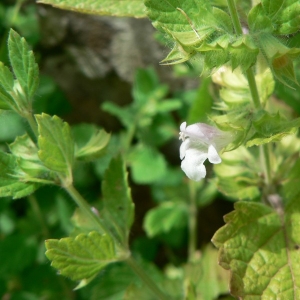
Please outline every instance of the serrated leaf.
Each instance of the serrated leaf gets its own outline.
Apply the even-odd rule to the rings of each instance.
[[[99,0],[95,1],[89,0],[42,0],[37,2],[39,3],[49,4],[53,6],[61,9],[65,9],[79,12],[84,13],[96,15],[105,15],[123,17],[130,17],[141,18],[145,17],[145,7],[142,0]]]
[[[47,252],[46,250],[46,255],[51,262],[51,265],[55,268],[59,270],[62,275],[69,277],[73,280],[87,280],[95,275],[107,265],[118,260],[114,243],[111,237],[107,235],[102,235],[95,231],[93,231],[88,234],[80,234],[74,238],[63,238],[59,240],[50,239],[45,241]]]
[[[282,35],[292,34],[298,31],[300,26],[300,16],[299,18],[300,10],[300,6],[299,1],[295,0],[283,1],[285,0],[278,0],[274,1],[270,0],[261,0],[261,4],[266,14],[272,20],[274,28],[276,33]]]
[[[160,205],[148,211],[144,220],[144,224],[143,226],[148,236],[151,237],[164,233],[168,233],[170,231],[174,228],[181,228],[186,226],[188,221],[188,211],[187,206],[182,203],[169,202],[165,202]]]
[[[34,183],[27,183],[20,180],[24,177],[24,173],[19,167],[17,161],[17,157],[11,154],[8,154],[0,151],[0,197],[4,197],[9,196],[15,199],[24,197],[34,192],[38,187],[38,185]]]
[[[205,56],[206,68],[210,69],[214,67],[219,66],[228,61],[230,58],[225,48],[236,38],[233,35],[233,29],[230,17],[226,12],[216,7],[212,6],[211,2],[202,0],[198,1],[170,0],[172,1],[148,0],[144,2],[148,9],[147,13],[156,28],[167,33],[176,43],[172,51],[163,62],[177,63],[185,61],[189,59],[200,51]],[[228,42],[226,46],[225,40]]]
[[[134,219],[134,204],[132,201],[127,181],[127,174],[124,162],[120,156],[116,158],[111,160],[109,167],[105,173],[102,184],[103,202],[103,212],[106,225],[111,231],[115,236],[116,239],[120,241],[122,245],[127,245],[128,239],[129,231]]]
[[[291,121],[285,120],[279,113],[275,114],[271,114],[265,111],[258,111],[254,119],[252,124],[256,132],[252,137],[248,139],[246,143],[246,147],[250,147],[254,145],[260,145],[268,143],[274,141],[280,141],[284,137],[295,132],[300,125],[300,118],[295,119]]]
[[[0,85],[7,91],[12,91],[13,89],[14,84],[14,80],[12,72],[10,71],[8,67],[6,67],[1,61],[0,63]]]
[[[21,38],[18,33],[11,29],[9,35],[8,44],[9,56],[11,64],[13,68],[14,73],[27,98],[27,101],[31,101],[34,94],[38,86],[39,82],[39,73],[38,66],[35,62],[35,60],[33,52],[29,50],[28,46],[24,38]]]
[[[100,156],[103,152],[103,150],[107,145],[110,139],[110,134],[107,133],[103,130],[99,130],[93,134],[90,139],[86,144],[86,145],[82,147],[77,150],[75,155],[77,159],[84,160],[92,160]]]
[[[219,249],[219,262],[222,267],[231,271],[232,275],[230,285],[231,293],[235,296],[246,300],[255,299],[298,299],[300,296],[299,288],[300,284],[300,270],[298,261],[300,240],[299,237],[299,221],[300,205],[298,199],[294,199],[284,209],[279,199],[277,211],[267,206],[260,203],[246,202],[239,202],[235,203],[235,210],[224,217],[227,224],[217,231],[213,238],[213,242]]]
[[[74,142],[71,134],[69,125],[65,122],[62,121],[59,117],[55,116],[52,117],[46,114],[45,114],[35,116],[38,124],[39,135],[38,139],[38,143],[39,147],[38,156],[45,166],[51,170],[61,173],[72,182],[72,166],[74,158]]]
[[[132,176],[135,182],[143,184],[156,182],[162,179],[165,175],[167,166],[164,158],[162,154],[157,151],[156,149],[148,147],[144,145],[140,144],[134,148],[130,154],[129,161],[130,161],[130,165],[132,169]]]
[[[24,172],[23,176],[19,173],[19,178],[27,182],[35,182],[52,183],[55,181],[53,175],[47,168],[43,165],[38,156],[38,149],[37,147],[27,134],[17,137],[14,142],[9,145],[10,150],[17,159],[17,163],[19,168]]]

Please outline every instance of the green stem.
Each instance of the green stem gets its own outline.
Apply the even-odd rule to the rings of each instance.
[[[154,282],[146,273],[136,262],[132,257],[129,257],[126,261],[126,262],[131,268],[140,278],[147,286],[152,292],[155,297],[155,299],[160,300],[169,300],[161,291]]]
[[[73,186],[74,185],[70,185],[68,186],[64,186],[65,189],[78,206],[85,214],[85,215],[89,217],[90,221],[91,219],[95,225],[101,232],[105,233],[110,236],[112,236],[108,231],[102,224],[99,218],[92,212],[91,208],[84,198],[81,195]]]
[[[249,68],[246,72],[246,75],[248,82],[252,100],[256,109],[262,109],[262,104],[261,104],[259,95],[253,69]],[[268,145],[263,145],[261,146],[260,147],[260,155],[263,165],[264,172],[265,176],[265,183],[268,188],[271,182],[271,169],[269,152]],[[240,35],[243,34],[242,27],[239,18],[234,0],[227,0],[228,7],[231,15],[236,34]]]
[[[258,92],[257,85],[255,79],[254,73],[252,69],[250,67],[246,72],[246,74],[249,86],[250,91],[254,105],[256,109],[261,109],[262,107],[261,103],[260,102],[260,98]]]
[[[227,0],[228,7],[232,20],[236,34],[241,35],[243,34],[242,26],[241,25],[234,0]]]
[[[71,185],[64,187],[68,193],[76,203],[79,207],[85,214],[87,216],[94,222],[95,226],[99,228],[100,231],[105,233],[113,238],[114,237],[103,225],[98,217],[92,212],[90,207],[86,201],[75,188]],[[141,279],[156,296],[158,300],[168,300],[152,280],[134,260],[131,256],[125,260],[132,269]],[[117,241],[114,241],[122,248],[119,250],[124,250],[128,252],[127,248],[122,245]]]
[[[32,113],[28,113],[28,114],[25,115],[27,116],[24,116],[28,122],[33,132],[37,139],[38,137],[38,127],[35,119]]]
[[[261,105],[257,87],[253,70],[250,67],[246,72],[246,76],[248,81],[249,87],[254,105],[256,109],[261,109],[262,107]],[[239,18],[234,0],[227,0],[227,2],[229,10],[232,20],[235,31],[237,35],[242,35],[243,33],[242,27]]]
[[[197,215],[196,194],[196,183],[190,180],[189,181],[189,190],[190,198],[189,209],[189,213],[188,228],[189,232],[188,253],[188,261],[193,261],[194,256],[197,248]]]

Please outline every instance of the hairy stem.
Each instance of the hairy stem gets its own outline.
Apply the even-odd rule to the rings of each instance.
[[[248,82],[250,91],[253,103],[256,109],[262,109],[262,104],[261,104],[257,86],[253,70],[254,69],[250,68],[246,71],[246,75]],[[264,145],[260,146],[260,153],[261,159],[263,163],[263,169],[265,176],[265,182],[266,186],[269,186],[271,181],[271,172],[270,159],[268,145]],[[227,0],[228,7],[231,15],[232,20],[235,30],[236,34],[240,35],[243,34],[242,27],[239,18],[234,0]]]
[[[146,273],[136,262],[132,257],[129,257],[126,261],[126,262],[131,268],[140,278],[147,286],[152,292],[152,293],[155,297],[155,299],[160,300],[166,300],[170,299],[166,297],[157,286],[154,282]]]
[[[188,228],[189,232],[188,253],[188,261],[193,261],[194,256],[197,248],[197,215],[196,194],[196,183],[190,180],[189,181],[189,194],[190,198],[189,209],[189,213]]]
[[[27,116],[24,116],[28,122],[33,132],[37,139],[38,137],[38,127],[34,117],[32,113],[28,113],[28,114],[25,115]]]
[[[227,0],[227,3],[228,7],[232,20],[233,24],[236,34],[241,35],[243,34],[242,28],[237,11],[236,5],[234,0]]]
[[[260,101],[260,100],[257,87],[253,70],[250,67],[246,72],[246,76],[248,81],[249,87],[254,105],[256,109],[258,109],[262,108]],[[227,2],[229,10],[232,20],[235,31],[237,35],[242,35],[243,33],[242,27],[239,18],[234,0],[227,0]]]
[[[112,236],[108,231],[103,225],[99,218],[97,217],[91,209],[91,208],[84,198],[81,195],[74,187],[73,185],[69,185],[69,186],[64,187],[65,189],[78,206],[84,213],[85,215],[89,217],[90,220],[92,220],[96,228],[98,228],[100,232],[105,233],[110,236]]]

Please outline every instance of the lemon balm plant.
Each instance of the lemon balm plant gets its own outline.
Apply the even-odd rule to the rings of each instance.
[[[298,88],[296,66],[300,51],[300,3],[294,0],[228,1],[156,0],[137,1],[127,0],[114,1],[110,0],[87,1],[77,0],[46,0],[41,2],[61,8],[102,15],[145,17],[172,42],[173,48],[162,63],[169,64],[188,62],[202,69],[202,76],[210,76],[218,93],[214,104],[215,112],[209,115],[209,125],[197,121],[199,106],[192,104],[190,111],[194,124],[182,123],[179,130],[182,143],[180,149],[174,149],[182,160],[181,167],[188,177],[188,201],[162,203],[146,215],[144,227],[150,237],[167,230],[183,220],[189,226],[189,261],[185,269],[175,276],[164,276],[153,271],[147,273],[133,257],[128,241],[130,228],[134,218],[134,207],[129,190],[125,165],[131,165],[133,176],[140,183],[168,181],[168,170],[160,158],[153,160],[158,154],[140,138],[151,127],[153,98],[156,112],[163,114],[180,107],[180,102],[172,99],[166,106],[162,100],[166,94],[150,73],[140,73],[140,78],[145,77],[152,83],[144,87],[135,86],[135,103],[123,110],[107,102],[103,108],[119,117],[127,132],[122,141],[122,154],[112,159],[103,177],[102,186],[103,199],[99,210],[90,206],[73,185],[73,172],[78,160],[90,161],[101,156],[110,139],[110,135],[103,131],[95,131],[84,145],[73,139],[69,125],[57,117],[44,114],[35,115],[32,111],[32,100],[38,84],[38,67],[25,41],[14,31],[10,31],[8,47],[12,71],[7,67],[0,64],[0,109],[14,111],[28,121],[32,132],[17,138],[9,147],[10,152],[0,152],[1,173],[0,196],[18,198],[28,196],[43,185],[58,185],[68,193],[80,209],[76,214],[77,230],[71,236],[60,239],[47,239],[46,244],[46,255],[58,272],[78,282],[78,288],[86,286],[107,266],[124,262],[136,275],[139,280],[128,281],[121,296],[128,299],[213,299],[226,291],[219,279],[200,276],[206,273],[205,262],[215,258],[224,269],[230,270],[230,293],[240,299],[300,299],[300,239],[299,140],[297,135],[300,119],[288,110],[282,110],[276,95],[283,95],[293,108],[297,107],[296,98],[281,91]],[[197,205],[202,205],[195,199],[209,193],[203,187],[206,170],[204,163],[206,159],[215,165],[213,182],[223,194],[236,201],[234,211],[225,216],[225,225],[216,232],[212,239],[213,243],[220,250],[218,259],[209,249],[204,251],[201,259],[197,259],[195,229]],[[159,178],[153,178],[153,172],[145,176],[140,167],[150,156],[150,163],[142,165],[157,172]],[[129,148],[136,134],[139,142],[135,147]],[[207,295],[207,288],[213,281],[213,287]]]

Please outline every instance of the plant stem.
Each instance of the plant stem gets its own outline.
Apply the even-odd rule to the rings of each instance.
[[[246,74],[249,86],[250,91],[254,105],[256,109],[261,109],[262,107],[259,96],[257,87],[253,70],[250,67],[246,72]]]
[[[136,262],[132,257],[129,257],[126,261],[126,262],[131,268],[140,278],[147,286],[152,292],[155,297],[155,299],[162,300],[166,300],[170,299],[166,297],[161,291],[150,277],[144,271]]]
[[[236,34],[241,35],[243,34],[242,28],[237,11],[236,7],[235,2],[234,0],[227,0],[227,3],[228,7],[232,20],[233,24]]]
[[[257,87],[253,70],[250,68],[246,71],[246,75],[248,82],[250,91],[255,108],[258,109],[262,108],[260,101],[260,100]],[[235,31],[237,35],[242,35],[243,33],[242,27],[239,18],[234,0],[227,0],[227,2],[229,10],[232,20]]]
[[[84,198],[81,195],[74,187],[73,185],[68,185],[70,186],[64,186],[65,189],[75,202],[78,206],[85,214],[87,216],[92,220],[97,228],[99,228],[100,231],[107,234],[107,235],[112,236],[102,224],[99,218],[92,212],[91,208]]]
[[[262,109],[262,105],[261,104],[259,95],[255,78],[254,73],[252,68],[250,68],[246,71],[246,75],[248,82],[252,100],[256,109]],[[263,165],[265,177],[265,182],[267,186],[269,186],[271,181],[271,170],[269,152],[268,145],[264,145],[260,146],[260,154]],[[236,34],[243,34],[242,27],[239,18],[234,0],[227,0],[228,7],[231,15]]]
[[[32,113],[28,113],[28,114],[25,115],[27,116],[24,116],[28,122],[33,132],[37,139],[38,137],[38,127],[34,117]]]
[[[188,253],[188,262],[193,261],[194,256],[197,248],[197,215],[196,194],[196,183],[190,180],[189,181],[189,194],[190,198],[189,209],[189,213],[188,228],[189,232]]]

